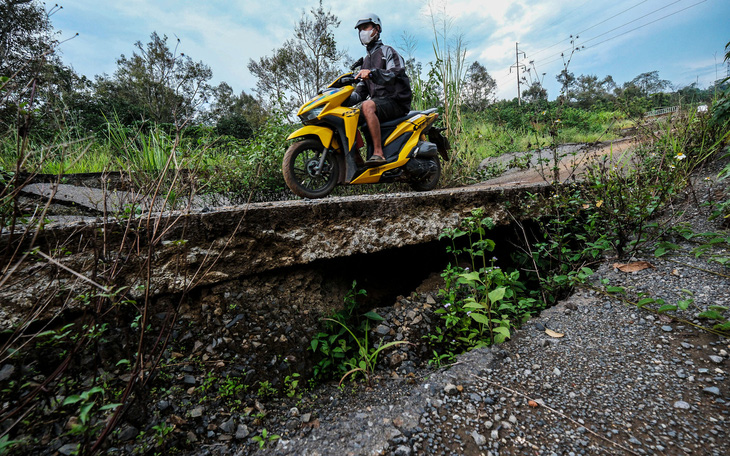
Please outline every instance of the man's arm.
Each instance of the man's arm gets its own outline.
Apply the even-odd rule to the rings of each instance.
[[[352,106],[366,99],[367,97],[367,88],[364,82],[360,81],[356,86],[354,91],[353,91],[348,99],[347,105]]]
[[[383,46],[383,58],[385,61],[385,69],[380,70],[378,69],[372,70],[370,77],[377,85],[389,85],[394,84],[399,74],[404,73],[405,71],[405,63],[402,57],[390,46]]]

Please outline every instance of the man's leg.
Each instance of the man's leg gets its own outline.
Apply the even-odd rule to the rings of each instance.
[[[361,107],[361,111],[365,118],[373,144],[374,150],[373,155],[384,159],[384,156],[382,147],[380,122],[376,114],[376,107],[375,102],[371,99],[364,101]]]

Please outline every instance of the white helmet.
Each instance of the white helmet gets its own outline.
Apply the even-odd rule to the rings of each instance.
[[[362,16],[358,21],[355,27],[356,29],[360,26],[367,23],[372,23],[377,26],[380,32],[382,32],[382,25],[380,20],[378,16],[372,13]]]

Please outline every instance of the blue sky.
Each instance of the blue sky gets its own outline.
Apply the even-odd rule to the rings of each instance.
[[[498,82],[498,99],[513,98],[517,95],[516,75],[509,67],[515,64],[515,43],[519,41],[520,61],[532,68],[529,76],[542,78],[552,100],[560,90],[554,77],[564,68],[560,53],[571,49],[570,35],[577,36],[576,45],[585,47],[573,55],[568,69],[576,75],[592,74],[602,78],[610,74],[619,85],[642,73],[657,70],[661,78],[670,80],[676,88],[696,82],[703,88],[727,74],[727,66],[723,64],[724,46],[730,39],[730,0],[431,0],[370,0],[366,2],[339,2],[324,0],[322,4],[342,21],[335,34],[338,45],[354,58],[364,53],[353,27],[359,15],[369,12],[377,13],[383,22],[383,41],[402,50],[405,33],[418,43],[413,57],[424,63],[434,60],[432,15],[436,17],[441,31],[445,11],[449,21],[449,37],[461,36],[467,51],[466,62],[479,61]],[[63,60],[81,74],[91,77],[102,73],[113,74],[119,55],[132,55],[135,41],[147,42],[152,31],[169,36],[169,43],[181,39],[179,51],[208,65],[214,73],[213,83],[225,81],[236,91],[253,92],[257,81],[247,70],[248,61],[269,54],[293,35],[294,26],[304,12],[318,5],[318,0],[299,1],[275,0],[69,0],[62,3],[63,9],[52,16],[53,26],[66,38],[80,34],[61,46]]]

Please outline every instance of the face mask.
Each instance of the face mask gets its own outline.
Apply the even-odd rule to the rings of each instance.
[[[366,46],[367,45],[371,42],[372,42],[374,38],[375,31],[376,30],[373,29],[369,30],[361,30],[359,33],[359,37],[362,44]]]

